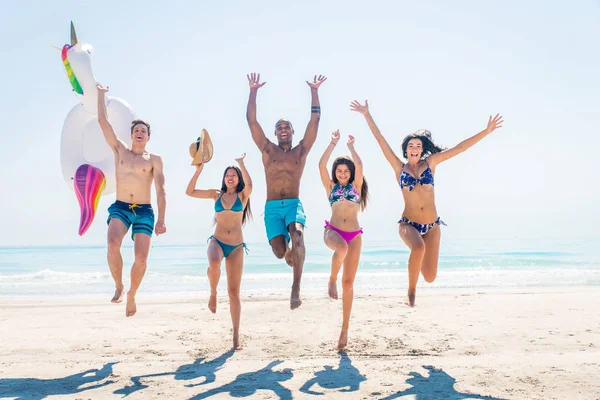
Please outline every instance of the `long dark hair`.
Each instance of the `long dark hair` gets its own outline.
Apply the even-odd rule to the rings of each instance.
[[[225,177],[228,171],[231,169],[235,170],[238,176],[238,184],[236,188],[236,193],[241,193],[245,188],[245,184],[241,170],[236,166],[227,166],[223,174],[222,184],[221,188],[221,192],[224,193],[227,191],[227,187],[225,183]],[[243,226],[248,218],[252,218],[252,214],[250,206],[250,198],[248,198],[245,206],[243,211],[242,224]]]
[[[348,183],[351,184],[354,182],[355,176],[355,165],[351,158],[347,156],[342,156],[335,159],[332,166],[332,180],[335,184],[339,183],[335,173],[336,169],[339,165],[346,165],[350,171],[351,174]],[[360,194],[361,198],[360,204],[361,206],[361,212],[366,208],[368,197],[368,185],[366,180],[363,175],[363,181]]]
[[[408,160],[407,151],[407,147],[410,140],[415,139],[419,139],[422,143],[423,153],[422,151],[421,160],[423,160],[429,156],[436,153],[442,152],[445,149],[433,143],[431,136],[431,132],[427,130],[419,130],[418,132],[412,133],[408,135],[403,139],[402,144],[403,157]]]

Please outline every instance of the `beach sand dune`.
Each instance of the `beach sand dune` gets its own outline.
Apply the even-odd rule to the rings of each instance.
[[[243,297],[241,330],[243,351],[230,352],[231,332],[227,298],[222,294],[216,316],[208,312],[205,298],[154,296],[140,291],[138,298],[138,315],[125,319],[123,305],[110,304],[107,298],[0,299],[0,398],[51,399],[69,398],[190,399],[242,397],[262,399],[317,398],[346,399],[600,399],[600,292],[590,287],[569,289],[541,289],[460,293],[440,290],[421,291],[416,309],[405,308],[398,293],[389,296],[356,294],[347,351],[339,354],[335,349],[341,321],[341,302],[309,296],[299,310],[290,311],[287,299]]]

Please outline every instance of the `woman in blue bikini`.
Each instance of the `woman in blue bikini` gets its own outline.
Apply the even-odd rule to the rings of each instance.
[[[337,277],[342,264],[344,265],[342,281],[342,289],[343,321],[337,349],[341,350],[347,346],[349,322],[353,299],[353,285],[358,266],[362,243],[361,235],[363,231],[358,222],[358,212],[363,210],[366,206],[368,194],[368,187],[363,175],[362,162],[354,148],[354,137],[350,136],[347,144],[351,154],[351,158],[346,156],[336,158],[333,163],[330,176],[327,167],[327,163],[340,137],[339,129],[331,135],[331,142],[326,149],[319,162],[319,167],[321,179],[328,196],[332,212],[331,221],[325,221],[324,241],[327,246],[334,251],[332,259],[331,272],[329,283],[329,296],[334,299],[338,299],[337,284]]]
[[[416,288],[420,273],[427,282],[433,282],[437,274],[440,240],[441,236],[440,225],[445,225],[437,214],[434,195],[434,173],[437,165],[463,152],[477,143],[496,129],[501,127],[503,122],[502,118],[498,113],[494,118],[490,116],[486,129],[467,139],[450,149],[443,149],[433,143],[429,131],[422,131],[411,134],[405,137],[402,143],[402,150],[406,163],[402,162],[396,155],[383,136],[370,114],[367,100],[363,106],[356,100],[350,104],[351,110],[358,112],[364,116],[384,155],[394,170],[398,182],[404,198],[405,208],[399,223],[399,232],[402,239],[410,249],[410,254],[408,262],[408,294],[406,304],[413,308],[415,304]]]
[[[234,349],[240,349],[239,338],[239,331],[241,306],[239,294],[243,267],[244,253],[247,245],[243,242],[242,225],[251,217],[250,202],[250,197],[252,190],[252,182],[243,161],[245,154],[236,159],[240,167],[230,166],[226,168],[223,177],[221,189],[200,190],[195,188],[199,176],[203,170],[204,164],[197,165],[196,170],[187,187],[186,194],[194,198],[212,199],[215,203],[215,228],[214,233],[209,239],[208,254],[209,267],[207,272],[210,284],[211,293],[208,305],[209,310],[215,314],[217,307],[217,286],[219,281],[221,261],[225,258],[231,318],[233,326],[233,343]]]

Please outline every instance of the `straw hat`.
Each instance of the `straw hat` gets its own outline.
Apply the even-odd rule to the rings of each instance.
[[[213,147],[212,142],[208,133],[206,129],[202,129],[201,133],[197,140],[190,145],[189,150],[190,155],[193,159],[191,165],[197,165],[208,162],[212,159],[213,153]]]

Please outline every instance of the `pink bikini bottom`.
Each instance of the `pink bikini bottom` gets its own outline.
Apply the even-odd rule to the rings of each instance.
[[[363,233],[363,229],[361,227],[359,230],[350,232],[339,229],[329,223],[329,221],[325,221],[325,225],[326,224],[324,228],[328,228],[328,227],[333,230],[340,234],[341,237],[348,243],[358,235]]]

